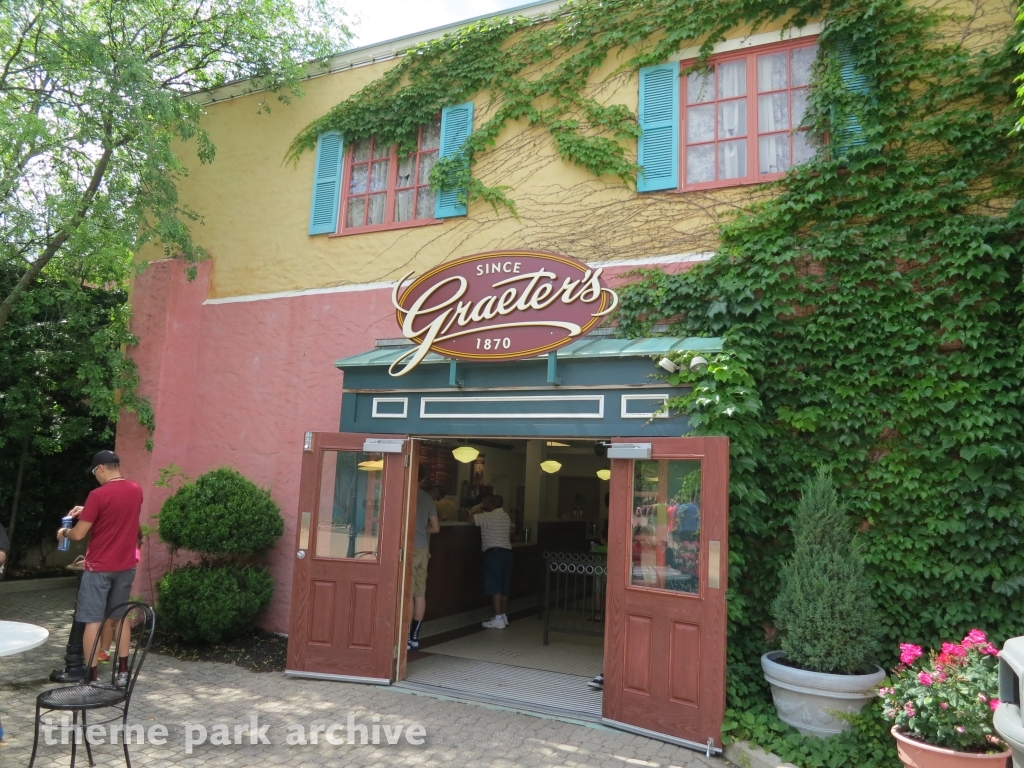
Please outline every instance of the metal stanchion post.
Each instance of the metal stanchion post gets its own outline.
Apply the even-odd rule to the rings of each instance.
[[[83,641],[85,624],[74,619],[66,647],[64,656],[65,664],[64,668],[53,670],[48,677],[51,682],[62,683],[78,682],[85,679],[86,673]],[[67,567],[77,573],[79,585],[84,568],[83,563],[75,563]]]

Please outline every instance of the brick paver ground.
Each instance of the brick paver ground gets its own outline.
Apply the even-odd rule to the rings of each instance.
[[[728,763],[653,740],[601,728],[588,727],[406,693],[390,688],[292,679],[280,673],[253,673],[227,664],[183,661],[151,654],[142,672],[130,712],[130,722],[147,728],[160,723],[169,730],[165,746],[148,743],[130,746],[133,766],[166,768],[276,766],[425,766],[510,768],[514,766],[600,766],[604,768],[725,768]],[[57,590],[0,594],[0,619],[27,621],[46,626],[51,634],[47,644],[18,656],[0,658],[0,714],[7,734],[0,744],[0,767],[27,766],[31,745],[35,696],[49,686],[47,674],[60,664],[70,625],[75,590]],[[409,745],[402,731],[398,745],[387,744],[385,732],[380,730],[380,745],[357,743],[331,745],[320,731],[316,744],[287,744],[289,726],[301,726],[308,742],[310,726],[341,724],[343,729],[332,734],[347,741],[347,725],[350,714],[356,725],[367,725],[371,739],[374,720],[391,728],[421,724],[426,732],[423,745]],[[250,745],[248,734],[242,732],[243,745],[212,745],[208,741],[185,751],[188,724],[204,726],[211,735],[216,724],[228,725],[231,740],[236,726],[248,725],[254,715],[271,744]],[[68,766],[69,745],[41,746],[36,766]],[[120,746],[104,745],[93,747],[97,765],[124,765]],[[89,765],[80,750],[81,766]]]

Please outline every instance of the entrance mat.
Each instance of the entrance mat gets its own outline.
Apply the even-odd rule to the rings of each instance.
[[[588,680],[603,671],[603,639],[551,633],[549,645],[543,646],[543,622],[535,617],[530,616],[513,622],[504,630],[484,630],[427,648],[429,653],[578,676],[585,676]]]
[[[602,692],[590,689],[587,685],[590,678],[439,655],[431,655],[408,663],[406,680],[396,685],[415,690],[552,715],[590,721],[600,721],[602,708]]]

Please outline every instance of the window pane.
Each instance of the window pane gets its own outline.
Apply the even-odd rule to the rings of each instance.
[[[816,56],[817,50],[817,46],[810,46],[796,49],[791,52],[791,60],[792,86],[795,87],[808,85],[810,81],[812,70],[812,66]]]
[[[792,161],[794,165],[798,165],[813,159],[816,153],[816,147],[810,140],[807,131],[796,131],[792,136],[793,157]]]
[[[792,106],[792,127],[799,127],[803,121],[807,108],[807,97],[808,93],[806,89],[799,89],[791,92]]]
[[[687,128],[686,137],[688,143],[694,143],[714,140],[714,104],[704,106],[688,107],[686,111]]]
[[[417,190],[416,219],[433,219],[435,207],[435,195],[433,190],[428,187],[419,187]]]
[[[366,188],[368,171],[368,165],[364,164],[352,166],[350,181],[349,194],[362,194],[366,192]]]
[[[402,188],[411,186],[413,182],[412,178],[415,171],[416,154],[409,154],[400,159],[398,169],[397,184],[397,188]]]
[[[438,149],[440,141],[440,116],[423,127],[420,144],[420,150]]]
[[[718,138],[727,138],[737,136],[742,136],[746,134],[746,99],[726,102],[719,102],[718,107]]]
[[[390,147],[382,144],[378,144],[375,139],[373,147],[373,159],[387,158],[390,154]]]
[[[382,191],[387,190],[389,161],[373,162],[370,178],[370,186],[369,188],[371,192]]]
[[[357,197],[349,200],[347,217],[346,222],[346,226],[353,227],[363,226],[364,222],[365,207],[366,197]]]
[[[326,451],[323,455],[317,522],[315,556],[319,558],[377,560],[382,503],[384,454]]]
[[[699,460],[644,460],[634,462],[631,585],[699,595],[700,588],[701,464]]]
[[[386,204],[386,195],[380,194],[378,195],[373,195],[369,197],[369,205],[367,221],[367,225],[384,224],[384,216]]]
[[[787,52],[781,52],[773,54],[757,56],[757,65],[758,91],[763,92],[784,89],[788,87],[787,66]]]
[[[687,148],[686,162],[687,168],[686,178],[688,184],[713,181],[715,177],[714,170],[714,145],[704,145]]]
[[[721,64],[718,68],[718,98],[727,98],[746,95],[746,80],[745,59]]]
[[[397,192],[395,206],[395,222],[412,220],[413,216],[415,189],[409,189]]]
[[[370,139],[364,139],[355,143],[353,147],[353,161],[358,162],[368,160],[370,153]]]
[[[742,178],[746,176],[746,140],[723,142],[718,145],[718,179]]]
[[[420,154],[420,163],[417,184],[429,184],[429,173],[437,162],[438,156],[436,152]]]
[[[759,140],[759,173],[764,174],[771,174],[784,172],[789,166],[789,133],[761,136]]]
[[[713,69],[703,73],[699,72],[693,72],[688,74],[686,83],[687,101],[688,104],[694,104],[713,100],[715,91],[715,74]]]
[[[758,128],[760,132],[765,132],[789,129],[788,108],[788,94],[784,92],[775,94],[758,96]]]

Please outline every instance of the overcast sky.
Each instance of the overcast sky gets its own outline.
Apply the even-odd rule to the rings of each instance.
[[[343,6],[348,14],[348,24],[355,34],[352,47],[360,47],[474,17],[522,5],[530,0],[345,0]]]

